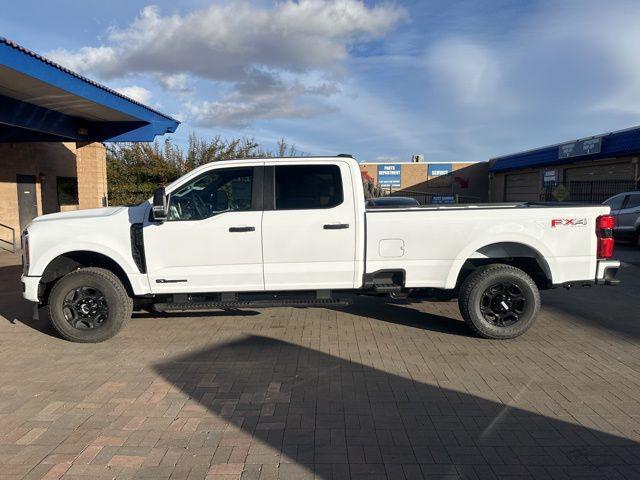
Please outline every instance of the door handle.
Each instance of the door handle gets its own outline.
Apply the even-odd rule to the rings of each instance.
[[[238,232],[246,232],[255,231],[255,227],[251,226],[241,226],[243,227],[237,226],[239,227],[231,227],[229,228],[229,232],[235,233]]]
[[[348,229],[349,228],[349,224],[346,224],[336,223],[334,224],[325,224],[323,227],[324,229],[329,230]]]

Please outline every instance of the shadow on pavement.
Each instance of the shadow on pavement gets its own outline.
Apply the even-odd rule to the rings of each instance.
[[[205,317],[209,318],[218,317],[245,316],[253,316],[260,315],[260,312],[251,310],[243,310],[229,309],[231,310],[217,311],[211,311],[207,310],[197,311],[188,311],[190,312],[180,311],[163,312],[157,311],[135,311],[132,315],[132,319],[143,318],[184,318]]]
[[[561,315],[568,315],[573,323],[589,325],[604,331],[629,337],[634,340],[640,340],[640,267],[627,263],[619,269],[617,278],[621,280],[621,284],[614,287],[606,286],[576,287],[568,291],[562,288],[555,289],[542,292],[543,314],[557,312]]]
[[[13,324],[19,322],[29,327],[54,337],[59,338],[58,334],[55,331],[48,320],[46,309],[39,309],[40,313],[38,317],[34,318],[33,304],[25,300],[22,296],[20,278],[22,270],[22,265],[9,265],[0,267],[0,317],[5,318],[9,322]]]
[[[541,478],[574,476],[578,477],[635,478],[640,474],[640,444],[631,440],[504,405],[475,396],[411,380],[301,346],[259,336],[249,336],[240,340],[192,353],[158,364],[154,368],[160,375],[217,416],[220,422],[214,430],[221,430],[228,421],[253,438],[245,464],[280,464],[280,478],[299,478],[315,475],[321,478],[420,478],[424,476],[490,478],[506,475]]]
[[[400,302],[392,303],[385,297],[356,297],[352,305],[345,307],[332,307],[332,309],[341,312],[382,321],[386,323],[412,327],[435,332],[464,336],[473,336],[471,331],[462,320],[426,312],[412,307],[412,303],[421,304],[422,300]],[[457,310],[457,303],[455,309]]]

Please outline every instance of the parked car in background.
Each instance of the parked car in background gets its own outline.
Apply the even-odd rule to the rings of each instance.
[[[614,230],[614,234],[616,238],[630,241],[640,248],[640,191],[632,191],[619,194],[610,198],[602,204],[611,207],[611,215],[615,217],[616,222]]]
[[[411,197],[399,197],[390,196],[386,197],[372,198],[367,200],[365,204],[366,208],[385,207],[383,208],[396,207],[404,207],[419,206],[420,204],[417,200]]]

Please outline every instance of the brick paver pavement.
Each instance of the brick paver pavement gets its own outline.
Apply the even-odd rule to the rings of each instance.
[[[348,309],[283,309],[162,316],[139,312],[116,338],[98,345],[72,344],[57,337],[43,318],[34,321],[28,303],[20,301],[17,258],[3,254],[0,258],[0,478],[94,479],[131,478],[171,479],[440,478],[640,478],[640,266],[628,265],[620,274],[624,287],[545,291],[543,313],[529,334],[511,341],[488,341],[471,336],[459,319],[456,303],[390,304],[380,299],[362,299]]]

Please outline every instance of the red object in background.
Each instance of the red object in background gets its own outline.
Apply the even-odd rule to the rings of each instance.
[[[461,189],[467,189],[469,185],[469,180],[467,179],[465,179],[459,176],[455,176],[457,177],[454,177],[454,182],[458,183]]]
[[[374,178],[365,171],[361,171],[361,176],[363,181],[368,182],[374,182]]]
[[[597,257],[601,259],[607,259],[613,256],[614,245],[613,230],[615,226],[615,218],[610,215],[604,215],[598,217],[596,221],[597,249]]]

